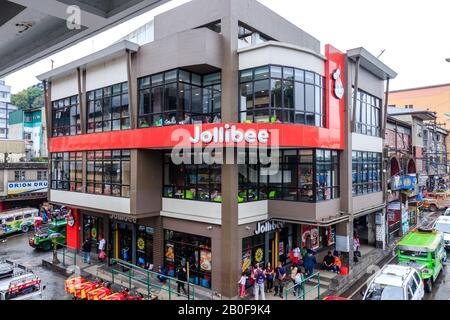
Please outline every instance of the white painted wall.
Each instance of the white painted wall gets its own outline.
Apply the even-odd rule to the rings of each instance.
[[[355,151],[362,151],[373,152],[382,153],[383,149],[383,139],[376,137],[354,133],[352,133],[352,150]]]
[[[52,201],[64,204],[68,206],[72,205],[114,212],[120,213],[131,214],[130,203],[130,199],[128,198],[113,197],[107,196],[90,194],[55,190],[50,190],[50,201]]]
[[[88,66],[86,73],[86,91],[89,91],[105,87],[111,85],[128,81],[127,71],[126,56],[124,55],[114,59],[92,66]]]
[[[187,220],[212,224],[221,225],[221,203],[195,201],[164,198],[162,200],[162,207],[161,216]]]
[[[73,96],[78,94],[78,84],[76,71],[75,71],[69,75],[56,79],[52,80],[51,95],[51,101],[53,101]]]
[[[268,220],[268,201],[255,201],[257,202],[242,203],[238,205],[239,209],[238,210],[238,224],[240,225],[257,222],[263,220]]]
[[[269,43],[265,43],[239,50],[239,69],[241,70],[272,64],[287,66],[293,67],[315,72],[323,76],[324,76],[325,60],[312,53],[299,47],[287,44],[270,42]]]

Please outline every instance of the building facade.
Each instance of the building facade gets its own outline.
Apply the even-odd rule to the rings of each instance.
[[[155,17],[153,41],[140,46],[125,40],[87,57],[37,77],[45,83],[47,123],[51,164],[49,201],[73,208],[75,224],[68,232],[68,244],[76,249],[87,236],[97,241],[101,235],[107,239],[110,257],[126,260],[141,266],[163,264],[172,276],[179,265],[190,264],[191,283],[220,292],[224,297],[236,297],[236,280],[256,262],[290,263],[290,249],[311,242],[311,248],[321,252],[334,248],[343,253],[345,264],[352,268],[352,238],[357,233],[364,244],[384,249],[387,238],[385,178],[382,159],[386,112],[385,82],[397,75],[362,47],[344,53],[327,44],[323,55],[318,40],[253,0],[196,0]]]
[[[11,104],[11,87],[6,85],[4,79],[0,79],[0,139],[9,139],[8,132],[8,124],[9,114],[17,109],[17,107]]]
[[[9,130],[9,139],[23,139],[26,144],[26,155],[27,161],[38,158],[48,158],[47,133],[45,126],[45,108],[34,108],[36,109],[18,110],[11,112],[8,122]]]

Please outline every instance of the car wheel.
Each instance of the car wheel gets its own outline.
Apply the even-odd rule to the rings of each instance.
[[[433,286],[432,282],[433,282],[431,278],[429,279],[425,282],[425,292],[427,293],[431,293],[432,291]]]
[[[429,209],[430,207],[430,211],[435,212],[437,211],[437,207],[434,205],[430,205]]]
[[[29,230],[30,229],[29,226],[25,225],[24,224],[21,228],[21,229],[23,233],[27,233]]]

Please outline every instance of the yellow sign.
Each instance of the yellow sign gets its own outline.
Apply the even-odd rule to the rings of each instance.
[[[255,261],[258,263],[262,261],[264,254],[262,248],[258,248],[255,253]]]
[[[137,243],[138,249],[140,250],[144,250],[145,246],[145,242],[143,238],[138,238]]]
[[[98,238],[97,237],[97,232],[96,228],[92,228],[91,231],[91,237],[94,239]]]

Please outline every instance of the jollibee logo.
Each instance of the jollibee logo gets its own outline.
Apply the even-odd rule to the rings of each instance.
[[[333,78],[335,81],[334,88],[334,92],[336,96],[338,99],[342,99],[344,95],[344,90],[343,83],[341,77],[341,72],[340,68],[337,68],[333,74]]]

